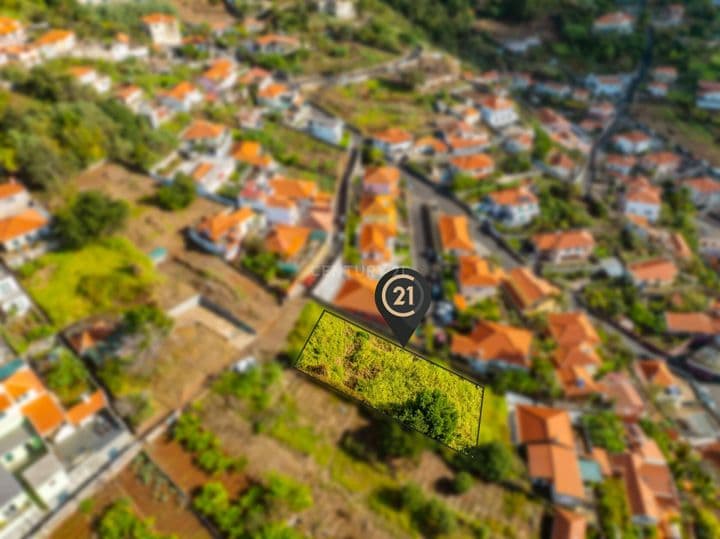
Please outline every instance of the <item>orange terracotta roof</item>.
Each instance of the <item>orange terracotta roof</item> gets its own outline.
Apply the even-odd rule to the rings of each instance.
[[[642,160],[643,165],[647,167],[656,167],[668,165],[675,166],[679,165],[681,159],[676,153],[664,151],[662,152],[657,152],[644,156]]]
[[[568,156],[561,152],[554,152],[549,159],[549,163],[552,167],[565,169],[566,170],[572,170],[575,165],[574,161]]]
[[[634,180],[628,185],[625,199],[631,201],[654,205],[660,205],[662,200],[662,192],[660,188],[652,186],[645,180]]]
[[[346,271],[346,278],[332,303],[339,308],[359,313],[374,318],[381,319],[380,315],[375,304],[375,298],[374,294],[377,281],[358,271],[352,270]]]
[[[659,386],[665,388],[671,387],[677,385],[677,381],[669,369],[665,361],[661,360],[645,360],[637,362],[637,367],[646,383]]]
[[[277,224],[271,231],[266,241],[266,246],[268,250],[277,254],[284,258],[288,259],[294,257],[305,247],[311,232],[310,228],[288,225]]]
[[[214,168],[213,164],[209,162],[203,161],[198,164],[192,171],[191,176],[196,182],[201,182]]]
[[[152,13],[147,15],[142,18],[143,22],[148,25],[165,24],[174,23],[177,19],[173,16],[169,14],[163,13]]]
[[[94,68],[87,66],[74,66],[69,69],[69,73],[76,78],[80,78],[88,74],[95,72]]]
[[[592,458],[597,462],[600,467],[601,472],[604,476],[608,476],[612,474],[609,456],[606,450],[600,447],[593,447],[591,453]]]
[[[520,328],[487,321],[479,321],[469,336],[454,335],[451,346],[452,353],[461,356],[474,358],[483,361],[501,360],[521,366],[528,366],[533,335],[530,331]]]
[[[207,121],[206,120],[196,119],[185,131],[182,136],[183,140],[190,141],[205,139],[216,138],[223,134],[228,129],[224,125]]]
[[[556,507],[554,514],[551,539],[586,539],[587,519],[585,515]]]
[[[373,134],[374,139],[390,144],[397,144],[412,141],[413,137],[409,132],[399,128],[389,128],[387,129]]]
[[[474,245],[470,237],[469,226],[467,217],[458,215],[441,215],[438,219],[438,225],[442,247],[445,250],[474,251]]]
[[[27,393],[33,391],[38,394],[45,392],[45,387],[35,373],[26,367],[17,371],[2,382],[6,391],[15,401]]]
[[[500,110],[504,110],[513,108],[513,103],[508,99],[504,97],[500,96],[491,96],[482,100],[482,106],[495,111]]]
[[[387,226],[376,224],[368,224],[363,226],[360,233],[359,244],[361,253],[366,254],[373,254],[380,255],[379,261],[386,262],[390,261],[392,254],[388,246],[388,240],[392,235],[390,230]]]
[[[230,213],[222,213],[209,217],[204,217],[198,227],[198,229],[206,234],[212,241],[217,241],[223,237],[229,230],[253,217],[254,213],[250,207],[244,207]]]
[[[418,139],[415,143],[415,148],[423,148],[428,147],[432,148],[434,152],[441,154],[446,153],[448,149],[446,144],[437,138],[432,136],[425,136]]]
[[[47,32],[38,38],[34,43],[38,46],[42,46],[54,44],[65,40],[69,38],[75,36],[73,32],[66,30],[54,29]]]
[[[605,376],[602,380],[605,395],[611,399],[614,403],[615,413],[624,419],[632,420],[636,419],[643,414],[645,408],[643,399],[639,394],[628,377],[622,373],[614,372]]]
[[[255,84],[261,80],[271,76],[271,73],[263,69],[258,67],[254,67],[249,70],[240,77],[239,82],[242,84]]]
[[[16,32],[22,28],[22,26],[20,22],[14,19],[7,17],[0,17],[0,36],[11,34]]]
[[[281,95],[288,93],[290,90],[287,86],[281,83],[272,83],[274,84],[269,84],[261,89],[258,93],[259,98],[273,99]]]
[[[140,87],[133,85],[126,85],[118,88],[115,94],[120,100],[126,101],[138,92],[143,93]]]
[[[78,425],[86,419],[95,415],[107,405],[104,393],[100,390],[97,390],[90,396],[86,398],[81,402],[72,407],[67,411],[66,416],[69,422],[75,425]]]
[[[130,37],[126,34],[121,32],[116,34],[115,39],[117,42],[127,44],[130,42]]]
[[[483,287],[495,287],[502,283],[506,276],[504,270],[499,266],[493,263],[488,260],[475,255],[459,256],[458,263],[458,279],[459,283],[462,287],[469,286],[474,287],[478,286]]]
[[[515,413],[519,443],[524,444],[538,442],[546,442],[559,444],[570,448],[574,447],[574,440],[569,413],[563,409],[519,404],[516,408]]]
[[[269,181],[269,186],[271,191],[274,195],[279,196],[293,200],[299,200],[312,199],[318,192],[318,186],[314,181],[290,179],[278,177]]]
[[[595,329],[585,314],[581,312],[567,312],[565,313],[549,313],[547,319],[548,327],[549,331],[553,338],[559,346],[573,346],[583,343],[596,344],[600,344],[600,339]]]
[[[22,414],[28,419],[40,436],[45,436],[51,433],[59,427],[64,422],[64,414],[62,409],[49,393],[45,393],[21,407]]]
[[[593,394],[602,393],[605,389],[598,383],[596,383],[592,377],[584,367],[580,366],[564,366],[556,369],[556,376],[560,383],[564,395],[568,398],[585,398]]]
[[[701,177],[688,180],[682,183],[694,191],[705,194],[712,194],[720,192],[720,182],[718,182],[709,177]]]
[[[0,412],[3,412],[12,406],[12,401],[8,395],[4,393],[0,393]]]
[[[456,157],[451,159],[451,162],[453,166],[462,171],[469,171],[493,169],[495,165],[494,161],[490,155],[480,153],[482,154],[476,154]]]
[[[527,454],[529,474],[533,479],[543,479],[549,481],[553,486],[554,491],[559,495],[569,496],[581,500],[585,498],[585,492],[580,473],[578,461],[574,449],[554,444],[543,443],[528,445]]]
[[[237,161],[262,169],[269,167],[272,162],[272,158],[268,155],[263,155],[260,143],[253,141],[241,141],[236,144],[232,150],[232,157]]]
[[[642,131],[636,130],[615,135],[614,140],[620,140],[624,139],[632,142],[633,143],[637,143],[647,141],[649,141],[651,137]]]
[[[8,198],[24,192],[26,191],[23,185],[13,180],[4,183],[0,183],[0,199]]]
[[[702,312],[666,312],[665,315],[666,324],[668,331],[676,333],[688,334],[709,335],[720,333],[720,321]]]
[[[655,259],[634,263],[628,265],[628,271],[632,274],[634,278],[640,281],[654,281],[669,282],[674,281],[678,273],[678,269],[672,261],[663,259]]]
[[[197,88],[191,83],[187,81],[183,81],[178,84],[171,89],[166,93],[167,96],[178,100],[184,100],[187,96],[193,92],[197,91]]]
[[[234,69],[234,63],[229,59],[225,58],[221,58],[212,63],[212,64],[202,75],[203,78],[211,81],[221,81],[228,78],[232,73]]]
[[[507,284],[516,303],[523,310],[529,309],[535,306],[537,303],[552,297],[560,295],[560,290],[544,279],[534,274],[530,269],[523,267],[518,267],[511,270]]]
[[[634,20],[633,16],[629,14],[624,12],[619,11],[605,14],[595,19],[595,25],[615,25],[627,22],[631,22]]]
[[[367,169],[362,182],[366,185],[385,185],[390,186],[391,190],[396,190],[400,180],[400,171],[397,167],[391,166],[381,166]]]
[[[493,192],[488,195],[489,199],[496,205],[501,206],[516,206],[528,204],[536,204],[538,200],[534,193],[524,186],[514,188],[504,189]]]
[[[552,358],[555,365],[559,368],[570,368],[579,367],[586,368],[599,366],[602,362],[596,351],[594,346],[588,342],[583,342],[575,344],[560,346],[554,351]]]
[[[290,209],[297,208],[296,202],[290,199],[281,196],[271,195],[267,199],[264,206],[271,208],[279,208]]]
[[[43,228],[48,222],[47,218],[34,209],[28,209],[20,213],[0,220],[0,242],[5,242]]]
[[[537,250],[542,252],[566,250],[571,249],[593,249],[595,245],[594,239],[591,233],[586,230],[569,230],[535,235],[532,240]]]

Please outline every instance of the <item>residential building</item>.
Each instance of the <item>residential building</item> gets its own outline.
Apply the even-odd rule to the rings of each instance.
[[[513,133],[510,133],[504,141],[503,146],[506,151],[512,154],[530,152],[532,149],[534,141],[534,132],[531,130],[519,130]]]
[[[66,30],[56,29],[48,31],[39,37],[34,43],[35,48],[44,59],[52,59],[60,56],[69,54],[76,46],[76,37],[74,32]]]
[[[669,401],[679,404],[682,397],[679,383],[676,377],[672,373],[664,360],[658,359],[645,360],[634,362],[635,371],[639,379],[648,387],[659,389],[662,393],[660,396]]]
[[[465,173],[473,175],[485,175],[491,173],[494,169],[494,163],[491,157],[481,153],[490,146],[490,140],[488,134],[484,132],[473,131],[469,132],[458,132],[454,134],[443,133],[448,153],[454,156],[461,156],[474,159],[475,155],[482,155],[485,162],[478,165],[476,173],[473,171],[472,160],[467,161]]]
[[[516,405],[513,416],[513,425],[516,442],[525,448],[530,478],[535,485],[549,488],[550,497],[553,502],[563,506],[572,507],[579,505],[586,499],[569,416],[566,410],[538,406]]]
[[[297,91],[282,83],[271,83],[259,88],[257,95],[257,100],[259,105],[278,110],[285,110],[302,103],[302,97]]]
[[[535,235],[532,239],[535,250],[541,257],[554,263],[573,262],[586,262],[591,255],[595,247],[595,242],[591,233],[586,230],[569,230]]]
[[[610,172],[626,176],[630,174],[637,163],[637,158],[631,155],[615,154],[610,154],[606,156],[605,163],[605,168]]]
[[[377,280],[370,278],[364,272],[348,269],[346,271],[345,278],[333,301],[333,305],[362,319],[375,323],[385,323],[377,308],[375,302],[375,289],[377,284]]]
[[[482,100],[481,108],[483,120],[491,127],[495,129],[502,128],[515,123],[518,119],[513,102],[505,97],[497,96],[492,96]]]
[[[503,269],[488,259],[482,258],[476,255],[465,255],[458,258],[457,280],[460,293],[470,305],[472,304],[495,295],[506,277]]]
[[[632,33],[634,29],[634,17],[626,12],[618,11],[605,14],[597,18],[593,23],[593,29],[597,32],[603,33],[610,32],[614,32],[626,34]]]
[[[50,394],[35,373],[24,365],[0,382],[0,400],[4,407],[3,413],[0,419],[0,436],[27,421],[39,436],[46,437],[56,432],[65,420],[64,412],[54,396]]]
[[[655,81],[667,84],[671,84],[675,82],[677,78],[677,69],[672,66],[659,66],[654,68],[652,72],[652,76]]]
[[[359,238],[359,248],[363,265],[371,267],[386,267],[392,262],[394,247],[394,232],[389,227],[379,224],[366,224],[361,227]]]
[[[675,264],[671,260],[663,259],[653,259],[644,261],[632,263],[627,266],[627,271],[636,286],[647,287],[661,287],[671,285],[675,280],[678,274],[678,270]]]
[[[160,101],[167,107],[177,112],[190,112],[194,107],[198,105],[204,100],[204,96],[196,86],[189,82],[185,81],[178,84],[168,91],[160,95]]]
[[[623,421],[630,422],[637,422],[645,413],[645,407],[644,400],[635,388],[631,380],[626,374],[619,372],[611,372],[602,378],[603,395],[608,401],[612,402],[613,410]]]
[[[263,206],[263,210],[266,220],[271,224],[296,225],[300,222],[301,212],[296,201],[282,196],[272,195],[266,198]]]
[[[126,85],[118,88],[115,92],[115,98],[127,107],[134,112],[138,112],[143,102],[143,92],[140,87],[133,85]]]
[[[670,335],[682,336],[709,336],[720,335],[720,319],[703,312],[665,312],[665,319],[667,331]]]
[[[0,47],[5,47],[15,45],[19,45],[25,42],[26,36],[24,27],[20,21],[9,17],[0,17]]]
[[[266,34],[253,39],[248,42],[248,47],[251,52],[262,54],[271,54],[288,55],[293,53],[300,49],[301,45],[300,41],[296,38],[291,36],[275,34]]]
[[[20,484],[14,476],[4,468],[0,467],[0,526],[5,527],[15,518],[23,512],[31,503],[30,499]]]
[[[638,154],[646,152],[651,148],[652,142],[652,138],[644,132],[636,130],[615,135],[612,140],[615,146],[622,152],[626,154]]]
[[[399,128],[390,128],[372,135],[372,145],[382,151],[385,155],[390,157],[397,156],[406,153],[412,149],[413,143],[413,135],[404,130]]]
[[[522,267],[518,267],[510,270],[505,286],[510,299],[517,309],[526,314],[530,314],[540,312],[548,312],[556,310],[558,306],[557,301],[561,294],[560,290],[544,279],[534,274],[529,268]]]
[[[268,251],[277,254],[281,259],[286,261],[297,259],[306,246],[310,237],[311,229],[304,227],[281,224],[277,224],[271,230],[266,240],[266,247]]]
[[[365,196],[361,199],[360,214],[362,224],[372,223],[385,225],[395,232],[397,228],[398,213],[395,203],[395,198],[390,195],[374,195],[370,194]]]
[[[530,367],[530,356],[533,335],[530,331],[520,328],[483,320],[478,322],[469,335],[456,334],[452,336],[451,350],[452,354],[470,361],[472,367],[481,372],[487,370],[491,365],[501,368],[521,368],[526,369]]]
[[[0,184],[0,219],[10,217],[19,213],[28,208],[33,204],[29,193],[22,184],[12,178],[8,181]]]
[[[595,96],[601,96],[615,98],[622,96],[625,90],[625,84],[624,77],[617,75],[608,75],[604,76],[591,74],[586,78],[586,83]]]
[[[441,247],[444,253],[451,254],[457,256],[474,254],[475,250],[475,245],[471,238],[468,219],[464,216],[458,215],[449,215],[443,214],[438,217],[438,227]]]
[[[29,298],[12,274],[8,272],[0,265],[0,310],[4,316],[23,316],[31,309],[32,304]]]
[[[7,252],[11,252],[18,251],[35,243],[44,237],[49,232],[49,221],[48,217],[37,209],[33,208],[29,208],[17,214],[4,218],[0,218],[0,250]]]
[[[355,18],[356,14],[355,8],[353,0],[317,0],[318,10],[341,20],[350,20]]]
[[[698,88],[696,98],[696,106],[699,108],[711,110],[720,110],[720,82],[708,81],[698,81]]]
[[[201,86],[208,92],[221,93],[232,89],[237,81],[238,75],[236,64],[231,58],[219,58],[213,62],[201,76],[198,81]]]
[[[638,179],[633,181],[626,187],[625,192],[622,198],[622,207],[624,215],[633,215],[641,217],[645,219],[650,223],[655,223],[659,220],[662,203],[662,192],[660,188],[653,186],[645,179]]]
[[[551,539],[584,539],[586,536],[587,524],[588,520],[586,516],[580,513],[571,511],[556,507],[553,514],[553,522],[551,534]]]
[[[163,13],[153,13],[144,16],[142,20],[155,45],[163,47],[176,47],[182,45],[182,37],[179,22],[177,18],[171,15]]]
[[[226,126],[200,119],[196,119],[188,126],[181,136],[184,145],[183,148],[186,152],[196,152],[218,156],[224,155],[228,153],[232,140],[230,131]]]
[[[563,99],[569,97],[571,94],[572,90],[570,86],[566,84],[559,83],[552,81],[543,81],[541,82],[536,82],[533,87],[534,90],[537,94],[547,96],[558,99]]]
[[[343,143],[344,133],[344,124],[343,119],[331,117],[324,118],[316,117],[312,117],[308,125],[308,129],[311,135],[327,143],[335,145],[340,145]]]
[[[673,175],[678,169],[682,160],[680,156],[672,152],[663,151],[647,154],[641,158],[640,164],[643,168],[657,178],[667,177]]]
[[[264,226],[265,217],[261,214],[257,214],[250,207],[243,207],[233,211],[227,211],[211,216],[203,217],[196,229],[199,235],[206,241],[211,243],[214,248],[213,250],[227,259],[233,259],[238,253],[242,242],[252,230]]]
[[[570,181],[574,179],[576,167],[575,162],[568,156],[564,152],[557,151],[550,155],[546,167],[545,167],[550,174],[558,179],[565,181]]]
[[[110,77],[99,74],[95,69],[85,66],[78,66],[70,68],[69,72],[79,84],[92,87],[98,93],[103,94],[109,91],[112,85],[112,81]]]
[[[487,154],[482,153],[470,155],[461,155],[450,159],[451,171],[452,175],[462,174],[480,179],[493,173],[495,169],[495,164],[493,158]]]
[[[72,489],[69,478],[62,464],[52,452],[49,451],[22,471],[22,475],[23,479],[36,495],[48,508],[53,509],[57,507],[69,496]]]
[[[489,194],[481,206],[492,218],[499,221],[508,226],[513,227],[523,226],[531,222],[536,216],[540,214],[540,210],[538,198],[525,185],[520,187],[500,190]]]
[[[652,96],[657,98],[666,97],[668,93],[668,86],[666,83],[658,82],[650,82],[647,87],[648,93]]]
[[[695,205],[700,208],[710,207],[714,207],[720,204],[720,183],[709,177],[700,177],[683,181],[681,185],[689,189],[692,200]]]
[[[277,165],[273,160],[271,156],[265,153],[260,143],[255,141],[246,140],[244,141],[238,141],[233,147],[231,151],[232,158],[242,167],[248,167],[260,170],[270,174],[277,169]]]
[[[203,158],[194,163],[190,175],[195,182],[199,192],[210,193],[216,193],[230,178],[235,169],[235,162],[229,158],[211,158]]]
[[[366,169],[363,181],[363,189],[366,193],[370,193],[374,195],[388,195],[397,196],[399,193],[399,188],[401,175],[399,168],[392,166],[380,166]]]

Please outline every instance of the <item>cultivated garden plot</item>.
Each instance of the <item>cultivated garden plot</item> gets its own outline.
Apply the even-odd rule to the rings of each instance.
[[[456,450],[462,450],[478,444],[484,389],[473,382],[329,312],[324,311],[295,363],[295,367],[305,373],[401,422],[406,426],[437,440]]]

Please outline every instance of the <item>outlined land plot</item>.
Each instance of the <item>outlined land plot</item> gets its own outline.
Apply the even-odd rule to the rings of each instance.
[[[416,430],[456,450],[463,450],[478,444],[484,388],[473,381],[407,350],[390,341],[331,312],[324,310],[294,364],[295,368],[340,392],[400,422],[408,428]]]

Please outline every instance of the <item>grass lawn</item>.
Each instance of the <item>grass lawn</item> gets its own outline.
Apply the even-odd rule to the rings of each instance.
[[[295,365],[299,369],[373,407],[391,415],[398,413],[396,407],[410,401],[420,390],[439,390],[444,393],[457,411],[457,423],[454,435],[446,443],[457,450],[473,446],[477,443],[478,423],[482,398],[482,389],[470,381],[425,360],[330,313],[325,312],[309,339],[305,349]],[[490,408],[488,412],[492,426],[500,412]]]
[[[335,87],[320,91],[315,100],[364,131],[371,132],[393,127],[403,128],[416,134],[429,131],[433,114],[430,104],[416,93],[399,90],[375,80],[371,80],[361,84],[344,87]]]
[[[57,326],[61,327],[95,314],[118,311],[131,305],[148,299],[158,278],[149,258],[133,246],[127,239],[116,237],[93,244],[76,251],[61,251],[48,254],[22,267],[20,271],[24,286]]]

